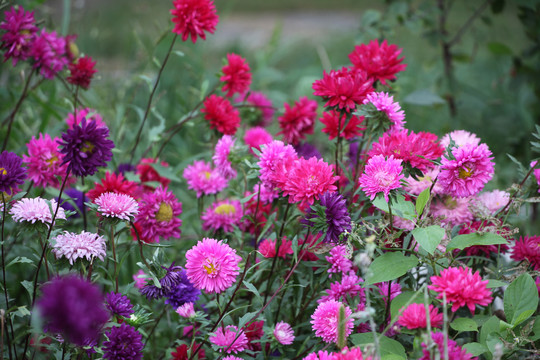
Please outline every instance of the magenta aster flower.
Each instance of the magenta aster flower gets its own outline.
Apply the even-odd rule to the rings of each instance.
[[[68,59],[66,55],[66,42],[64,38],[60,36],[54,31],[49,33],[44,29],[42,29],[41,33],[36,35],[30,51],[30,55],[34,60],[33,67],[40,70],[41,75],[48,79],[53,79],[55,75],[63,69],[68,63]]]
[[[494,172],[494,166],[492,154],[486,144],[475,145],[471,144],[467,144],[460,147],[454,147],[451,152],[454,159],[450,159],[445,156],[442,158],[440,172],[438,179],[442,186],[444,192],[457,197],[466,197],[476,195],[492,177]]]
[[[327,271],[330,273],[338,273],[347,274],[352,268],[353,262],[350,260],[351,254],[346,245],[339,245],[333,247],[330,251],[330,256],[326,256],[326,260],[331,264],[331,268]]]
[[[135,283],[134,284],[135,287],[139,289],[142,289],[145,285],[147,281],[148,280],[152,278],[148,275],[142,270],[138,270],[138,272],[132,276],[133,279]]]
[[[227,55],[227,64],[221,68],[223,74],[220,79],[223,84],[222,91],[227,92],[226,96],[230,97],[236,93],[243,94],[248,92],[252,77],[249,65],[246,60],[237,54],[232,53]]]
[[[160,186],[153,192],[144,193],[139,204],[139,212],[136,217],[135,222],[141,226],[141,238],[150,242],[159,242],[160,237],[166,240],[173,238],[179,238],[181,233],[180,227],[183,222],[178,217],[182,212],[182,205],[177,199],[173,192]]]
[[[316,336],[321,338],[327,343],[337,343],[338,338],[339,316],[340,307],[345,307],[345,337],[347,337],[351,334],[353,327],[352,312],[350,308],[342,303],[334,300],[330,300],[319,304],[312,316],[311,324]]]
[[[84,231],[79,234],[66,232],[55,237],[52,249],[58,259],[63,256],[69,260],[70,265],[72,265],[79,259],[86,258],[86,261],[93,262],[94,258],[98,258],[103,262],[106,256],[106,241],[104,237],[97,234]]]
[[[17,201],[9,211],[12,216],[14,221],[19,222],[29,222],[33,224],[37,221],[47,225],[51,224],[53,215],[58,205],[54,199],[48,200],[38,197],[36,198],[24,198]],[[56,219],[67,219],[64,210],[61,206],[57,213]],[[50,212],[52,208],[53,213]]]
[[[6,61],[12,57],[13,66],[15,66],[19,60],[23,61],[28,59],[32,43],[39,28],[35,25],[34,12],[25,11],[22,6],[12,6],[9,10],[5,12],[5,19],[0,24],[0,29],[5,31],[5,32],[0,39],[1,43],[0,48],[5,50],[4,57]]]
[[[219,20],[213,0],[174,0],[173,3],[174,9],[170,10],[171,15],[173,15],[172,21],[174,24],[173,32],[182,36],[182,40],[186,41],[189,37],[194,44],[196,42],[198,37],[204,40],[207,38],[205,32],[214,33],[217,24]]]
[[[415,329],[419,328],[423,329],[427,327],[426,308],[424,304],[420,304],[412,303],[403,311],[397,322],[400,325],[409,329]],[[436,307],[430,304],[429,307],[429,315],[430,323],[431,327],[440,328],[443,322],[443,314],[439,313]]]
[[[196,191],[198,198],[205,195],[217,194],[227,187],[228,183],[226,179],[219,173],[217,169],[212,169],[211,164],[203,161],[196,161],[192,165],[188,165],[184,170],[183,175],[187,182],[189,189]]]
[[[460,147],[467,144],[479,145],[481,140],[474,134],[464,130],[456,130],[444,135],[441,140],[441,146],[447,148],[450,144],[450,138],[455,144],[455,146]]]
[[[219,347],[219,352],[225,351],[227,353],[235,353],[241,352],[247,349],[248,340],[243,330],[239,330],[236,326],[229,325],[224,329],[220,327],[217,331],[210,336],[210,342],[215,346]]]
[[[28,152],[28,156],[23,155],[23,160],[28,166],[28,172],[29,178],[33,181],[36,186],[44,187],[51,186],[58,188],[60,185],[60,180],[65,177],[67,170],[67,164],[62,165],[61,156],[59,149],[58,138],[51,139],[49,134],[44,135],[40,133],[38,140],[33,136],[31,141],[27,144]]]
[[[212,94],[204,101],[201,112],[205,114],[204,118],[209,121],[211,129],[215,129],[225,135],[234,135],[240,125],[241,120],[237,109],[233,107],[229,100],[218,95]]]
[[[109,340],[103,342],[103,360],[141,360],[143,357],[143,353],[144,345],[142,341],[142,335],[133,327],[124,323],[119,326],[112,326],[109,331],[105,333],[108,339]]]
[[[534,268],[536,270],[540,270],[540,236],[524,236],[526,237],[521,237],[516,241],[512,251],[512,259],[519,261],[527,260]]]
[[[285,110],[283,115],[278,118],[279,124],[281,130],[278,134],[282,134],[285,141],[293,145],[298,144],[301,140],[305,139],[305,134],[313,134],[314,125],[317,114],[317,105],[316,101],[308,99],[307,97],[301,97],[292,107],[286,103],[284,104]]]
[[[265,129],[261,127],[253,127],[255,128],[248,129],[245,133],[244,137],[244,141],[248,147],[251,153],[253,153],[252,148],[256,148],[259,151],[261,151],[261,146],[269,143],[273,141],[272,135]]]
[[[235,250],[230,247],[229,245],[217,240],[209,238],[204,238],[199,242],[186,253],[186,270],[188,278],[196,287],[209,293],[220,293],[231,287],[239,273],[239,264],[241,257],[237,255]]]
[[[204,212],[200,219],[204,222],[202,226],[204,231],[210,231],[208,230],[216,231],[220,229],[227,233],[233,231],[235,227],[239,225],[243,215],[242,206],[238,200],[231,200],[227,199],[215,202],[208,208]]]
[[[327,351],[323,350],[319,350],[319,351],[315,353],[315,352],[308,354],[305,358],[304,356],[303,360],[335,360],[334,358],[334,354],[332,353],[328,353]]]
[[[348,140],[362,135],[362,132],[367,128],[360,126],[364,120],[363,116],[350,115],[350,119],[347,120],[347,115],[331,109],[330,111],[324,112],[322,118],[319,119],[325,127],[321,131],[329,135],[329,141],[339,136]]]
[[[289,195],[289,203],[297,202],[301,202],[309,205],[313,204],[314,200],[318,200],[320,196],[326,192],[334,192],[338,189],[334,184],[339,180],[339,176],[334,176],[332,167],[321,159],[313,157],[308,160],[301,158],[295,162],[290,170],[286,175],[285,185],[283,188],[284,195]]]
[[[428,288],[438,293],[437,298],[442,299],[445,292],[448,303],[453,303],[451,311],[454,312],[461,307],[467,306],[472,314],[474,314],[475,306],[478,305],[485,306],[492,302],[493,298],[491,293],[487,286],[488,280],[482,281],[478,271],[473,274],[471,269],[466,267],[462,268],[449,267],[449,268],[442,270],[439,276],[432,276],[430,279],[432,283]]]
[[[0,192],[4,192],[8,195],[12,195],[20,190],[19,189],[18,186],[23,184],[26,178],[26,169],[22,165],[22,159],[14,153],[12,152],[3,151],[0,155]]]
[[[76,125],[80,125],[84,118],[88,122],[95,120],[96,123],[96,127],[100,128],[103,127],[107,127],[106,123],[104,122],[102,117],[96,110],[89,108],[85,108],[83,109],[77,109],[76,114],[76,119],[74,113],[69,113],[65,121],[69,129],[72,129]]]
[[[450,196],[443,196],[438,200],[434,200],[430,208],[431,215],[435,218],[442,217],[441,224],[453,226],[460,225],[472,221],[473,215],[469,209],[469,205],[472,199],[470,197],[464,198],[454,198]]]
[[[277,246],[276,240],[269,239],[265,239],[260,242],[258,246],[258,250],[264,258],[272,258],[276,257],[276,244]],[[292,242],[286,238],[284,236],[277,252],[278,257],[286,258],[287,255],[291,255],[294,253],[292,247]]]
[[[272,122],[275,110],[274,109],[272,101],[263,93],[254,91],[255,92],[250,92],[248,96],[243,95],[234,100],[237,102],[246,102],[254,106],[260,113],[260,120],[255,123],[264,126],[268,126]]]
[[[216,144],[215,151],[212,159],[219,173],[227,180],[234,179],[237,175],[236,170],[232,168],[232,165],[229,159],[229,156],[234,146],[235,142],[234,137],[228,135],[224,135]]]
[[[401,159],[395,159],[392,155],[387,159],[382,155],[375,155],[368,160],[365,170],[359,179],[359,185],[368,197],[372,200],[374,200],[377,194],[383,192],[386,202],[390,201],[388,195],[389,195],[390,191],[401,187],[400,180],[405,176],[401,174],[403,169]]]
[[[319,303],[324,302],[331,300],[341,301],[348,304],[349,299],[359,299],[360,303],[363,303],[365,300],[365,291],[360,284],[364,282],[362,278],[358,277],[355,273],[351,271],[348,275],[343,274],[341,281],[337,281],[331,284],[329,289],[325,290],[327,295],[322,296],[317,302]],[[345,265],[346,268],[350,266]]]
[[[404,129],[405,120],[405,115],[398,102],[394,102],[393,96],[391,96],[387,93],[383,92],[373,92],[368,94],[362,104],[372,103],[378,111],[385,113],[392,124],[393,124],[390,129],[391,131],[400,130]]]
[[[138,205],[134,198],[128,195],[114,192],[107,192],[99,196],[95,201],[98,206],[98,212],[103,216],[121,219],[124,220],[129,221],[138,214]]]
[[[295,338],[293,329],[292,328],[288,323],[281,321],[277,323],[275,327],[273,332],[274,336],[279,343],[283,345],[288,345],[292,344]]]
[[[395,80],[397,73],[406,69],[407,64],[401,64],[404,58],[397,58],[401,53],[402,49],[398,48],[395,44],[388,45],[385,39],[380,45],[377,39],[371,41],[368,45],[363,44],[355,47],[354,51],[349,56],[350,61],[353,63],[355,68],[365,71],[371,77],[385,85],[386,85],[386,80]]]
[[[464,349],[459,346],[455,341],[449,338],[445,339],[444,334],[440,332],[436,332],[431,334],[433,342],[436,344],[436,349],[435,353],[429,348],[427,344],[423,342],[422,345],[423,356],[418,360],[434,360],[438,359],[445,360],[477,360],[477,358],[473,356]],[[445,358],[446,348],[448,349],[448,359]]]
[[[269,188],[283,188],[287,179],[286,175],[297,159],[297,153],[291,145],[285,145],[282,141],[275,140],[268,144],[261,147],[262,149],[258,164],[260,168],[260,179],[263,184]]]

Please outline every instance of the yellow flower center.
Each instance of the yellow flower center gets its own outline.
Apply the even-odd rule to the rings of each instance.
[[[59,160],[57,156],[53,155],[52,157],[44,161],[48,164],[49,168],[50,167]]]
[[[456,208],[458,205],[457,201],[452,198],[451,196],[447,196],[444,200],[444,203],[447,208],[452,210]]]
[[[211,173],[207,171],[206,172],[205,170],[204,175],[206,179],[206,180],[210,179]]]
[[[203,266],[209,276],[214,277],[211,275],[217,275],[218,271],[218,267],[217,269],[214,263],[215,262],[210,259],[206,259],[206,264],[204,265]]]
[[[167,222],[171,220],[173,216],[173,212],[172,208],[169,204],[163,203],[161,203],[158,211],[155,216],[155,220],[162,222]]]
[[[459,178],[464,179],[471,177],[473,174],[473,167],[471,167],[463,166],[463,167],[459,169]]]
[[[228,215],[235,214],[236,212],[236,210],[234,206],[230,204],[223,204],[216,207],[215,212],[216,214],[223,215]]]
[[[7,175],[7,170],[5,168],[1,167],[0,168],[0,175]]]
[[[88,141],[86,141],[82,144],[81,149],[81,151],[85,153],[90,153],[94,151],[95,145]]]

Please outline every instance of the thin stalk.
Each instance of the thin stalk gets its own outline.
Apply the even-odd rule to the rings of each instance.
[[[155,330],[157,327],[157,326],[164,315],[166,311],[166,308],[164,308],[155,323],[148,335],[148,336],[145,341],[144,346],[145,347],[155,331]]]
[[[335,159],[335,167],[336,175],[338,175],[339,164],[338,162],[339,150],[341,143],[341,130],[342,114],[340,113],[339,112],[338,129],[336,140]],[[337,190],[339,193],[340,189],[340,182],[338,179],[337,186]]]
[[[5,257],[4,244],[5,240],[4,233],[4,224],[6,216],[7,204],[5,197],[4,192],[1,192],[2,196],[3,212],[2,216],[1,231],[1,247],[2,265],[3,281],[4,293],[6,305],[6,309],[8,309],[9,305],[7,285],[5,267]],[[6,338],[8,346],[9,354],[9,358],[12,359],[11,344],[10,335],[8,331]],[[11,330],[11,334],[14,341],[14,334],[12,322],[9,316],[7,318],[10,325]],[[13,346],[16,359],[17,357],[16,347],[14,343]]]
[[[117,261],[115,245],[114,234],[114,228],[112,224],[111,226],[111,230],[110,239],[112,247],[113,257],[113,266],[114,264],[113,276],[115,280],[115,292],[118,293],[118,286],[117,267]]]
[[[143,246],[141,238],[140,240],[140,235],[138,231],[133,222],[134,221],[130,221],[131,226],[134,231],[136,235],[139,247],[140,253],[141,258],[143,262],[147,267],[148,268],[150,268],[150,266],[146,260],[143,253]]]

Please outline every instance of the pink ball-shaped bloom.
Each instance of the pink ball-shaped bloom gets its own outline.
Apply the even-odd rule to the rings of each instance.
[[[112,217],[128,221],[138,214],[138,205],[134,198],[128,195],[112,192],[107,192],[99,196],[95,201],[98,206],[98,212],[103,216],[108,217]]]
[[[455,130],[443,136],[440,143],[446,149],[450,144],[450,140],[452,140],[457,148],[467,144],[479,145],[481,140],[474,134],[464,130]]]
[[[73,265],[76,260],[80,258],[86,258],[87,261],[93,262],[94,257],[104,261],[106,254],[106,241],[104,237],[97,234],[84,231],[79,234],[66,232],[56,237],[52,246],[52,250],[58,259],[63,256],[69,260],[70,265]]]
[[[428,288],[438,293],[437,298],[442,299],[445,292],[448,303],[453,303],[451,311],[455,312],[458,309],[464,306],[468,307],[471,313],[474,313],[475,307],[477,305],[485,306],[492,302],[493,298],[491,293],[487,286],[488,280],[482,281],[478,271],[473,274],[471,269],[466,267],[461,268],[450,267],[450,268],[442,270],[439,276],[432,276],[430,279],[432,283]]]
[[[219,139],[216,145],[214,154],[212,158],[218,172],[227,180],[234,179],[237,175],[236,170],[232,168],[232,164],[229,159],[229,156],[234,146],[235,142],[235,138],[229,135],[225,135],[220,139]]]
[[[420,304],[412,303],[403,311],[397,322],[400,325],[409,329],[415,329],[419,328],[423,329],[427,327],[427,323],[426,308],[424,304]],[[443,322],[443,314],[439,313],[436,307],[430,304],[428,308],[429,310],[429,316],[431,328],[432,327],[440,328]]]
[[[68,59],[66,56],[66,42],[64,38],[60,36],[54,31],[49,33],[44,29],[42,29],[41,33],[37,34],[30,50],[30,56],[34,59],[33,68],[38,69],[43,76],[48,79],[53,79],[55,75],[63,69],[68,63]]]
[[[204,118],[209,121],[211,129],[215,129],[225,135],[234,135],[240,125],[241,120],[237,109],[233,107],[229,100],[218,95],[212,94],[204,101],[201,112],[205,114]]]
[[[291,145],[286,145],[281,141],[275,140],[268,144],[261,147],[262,149],[258,164],[260,168],[260,181],[266,186],[270,188],[283,188],[287,179],[287,174],[298,158],[297,153]]]
[[[347,346],[340,351],[334,354],[334,356],[333,360],[372,360],[372,356],[364,359],[361,349],[357,347],[358,348],[353,348],[349,349]]]
[[[288,345],[292,344],[295,338],[293,329],[292,328],[288,323],[281,321],[277,323],[274,329],[273,333],[276,339],[280,344],[284,345]]]
[[[520,237],[515,243],[513,248],[511,258],[517,261],[527,260],[533,266],[536,271],[540,270],[540,236],[526,236],[524,237]]]
[[[401,187],[400,181],[404,176],[402,173],[403,169],[401,159],[394,159],[393,155],[387,159],[382,155],[376,155],[371,158],[368,161],[364,172],[359,179],[359,185],[367,196],[372,200],[374,200],[377,194],[383,192],[386,202],[390,201],[388,195],[389,195],[390,191]]]
[[[43,187],[52,186],[57,188],[61,185],[59,178],[63,179],[66,175],[68,164],[62,164],[62,157],[59,150],[58,138],[51,139],[49,134],[44,135],[40,133],[38,140],[33,136],[31,141],[27,144],[28,152],[28,156],[23,155],[23,160],[28,166],[28,175],[35,185]]]
[[[353,264],[350,259],[351,255],[346,245],[339,245],[333,247],[330,251],[330,256],[326,256],[326,260],[332,265],[328,272],[331,273],[338,273],[347,274],[352,268]]]
[[[225,96],[230,97],[236,93],[241,94],[248,92],[252,78],[249,65],[246,60],[237,54],[232,53],[227,55],[227,63],[222,69],[223,76],[220,77],[220,81],[224,83],[221,91],[228,93]]]
[[[398,58],[402,50],[394,44],[389,45],[385,39],[380,45],[377,39],[371,41],[368,45],[363,44],[355,47],[354,51],[349,56],[350,61],[352,62],[355,68],[365,71],[371,77],[379,81],[384,85],[386,85],[386,80],[395,80],[396,78],[395,74],[406,69],[407,64],[401,64],[404,58],[405,57]]]
[[[192,165],[188,165],[184,170],[183,175],[187,182],[189,189],[196,191],[198,198],[204,195],[216,194],[226,188],[228,184],[227,180],[219,173],[217,169],[212,169],[211,164],[203,161],[196,161]]]
[[[200,218],[203,222],[202,226],[204,231],[210,231],[208,230],[216,231],[220,229],[227,233],[233,231],[235,227],[239,225],[243,215],[242,204],[237,200],[232,200],[226,199],[215,202],[208,208],[204,212]]]
[[[236,326],[229,325],[224,329],[220,327],[209,338],[211,343],[219,347],[219,352],[225,351],[227,353],[235,353],[241,352],[247,349],[248,345],[248,340],[243,330],[239,330]]]
[[[447,226],[445,225],[455,226],[470,222],[473,218],[473,215],[469,209],[469,205],[471,204],[471,197],[463,198],[454,198],[448,195],[440,197],[440,200],[434,200],[430,208],[431,215],[435,218],[441,217],[441,224]]]
[[[182,36],[182,41],[186,41],[189,37],[193,41],[191,42],[196,43],[198,37],[204,40],[206,39],[205,31],[212,34],[215,32],[216,26],[219,20],[213,0],[174,0],[173,3],[174,8],[170,10],[171,15],[173,15],[172,21],[174,24],[173,32]]]
[[[38,197],[34,198],[24,198],[17,201],[10,210],[9,212],[12,216],[13,220],[17,222],[29,222],[33,224],[39,222],[49,225],[52,221],[53,214],[58,206],[57,202],[54,199],[48,200]],[[61,206],[57,211],[56,219],[67,219],[64,210]]]
[[[235,250],[230,247],[229,245],[217,240],[209,238],[205,238],[186,252],[186,272],[189,279],[196,288],[206,291],[208,293],[220,293],[228,289],[234,282],[239,272],[239,264],[241,257],[237,255]]]
[[[339,316],[340,308],[344,306],[345,312],[345,322],[343,325],[345,328],[345,337],[348,337],[352,332],[353,327],[352,312],[350,308],[342,303],[334,300],[330,300],[319,304],[312,316],[311,324],[316,336],[322,338],[327,343],[337,343],[338,339]]]
[[[283,115],[278,118],[279,124],[281,130],[278,134],[282,134],[285,141],[293,145],[297,145],[301,140],[305,139],[305,134],[313,134],[314,125],[317,114],[317,105],[316,101],[308,99],[307,97],[301,97],[292,107],[286,103],[284,104],[285,110]]]
[[[11,57],[14,67],[20,59],[23,61],[28,59],[34,37],[38,30],[38,28],[35,23],[34,12],[32,11],[25,11],[22,6],[12,6],[10,10],[6,11],[4,21],[0,22],[0,29],[3,30],[3,34],[0,40],[0,48],[5,50],[4,57],[6,62]]]
[[[387,93],[383,92],[373,92],[368,94],[366,98],[363,102],[365,104],[371,103],[375,106],[377,110],[385,113],[392,124],[391,131],[402,130],[404,129],[405,120],[405,115],[398,102],[394,102],[393,96],[391,96]]]
[[[481,191],[486,183],[491,180],[494,172],[494,166],[492,154],[486,144],[475,145],[473,144],[466,144],[460,147],[454,147],[452,150],[453,159],[450,159],[445,156],[442,158],[440,172],[438,179],[442,186],[444,192],[457,197],[466,197],[474,195]]]
[[[328,352],[324,350],[320,350],[317,352],[311,353],[302,359],[305,360],[335,360],[334,358],[334,354],[332,353],[328,353]]]
[[[272,135],[265,129],[261,127],[255,127],[246,131],[244,137],[244,141],[248,146],[251,153],[253,154],[252,148],[256,148],[259,151],[261,151],[261,145],[265,145],[273,141]]]
[[[95,120],[97,128],[107,127],[106,123],[104,122],[102,117],[96,110],[89,108],[82,109],[77,109],[76,114],[70,112],[65,120],[70,130],[75,126],[80,125],[83,119],[87,119],[87,122]]]
[[[194,308],[194,303],[190,302],[188,302],[176,308],[176,313],[185,318],[191,318],[195,316],[196,314]]]

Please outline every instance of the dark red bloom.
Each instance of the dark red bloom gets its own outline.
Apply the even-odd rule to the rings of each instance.
[[[237,54],[232,53],[227,55],[227,64],[222,69],[223,76],[220,77],[220,81],[224,82],[222,89],[223,92],[227,92],[226,96],[229,97],[236,93],[241,94],[247,93],[252,80],[252,76],[250,72],[250,68],[246,60]]]
[[[85,89],[88,89],[93,76],[97,71],[94,67],[96,63],[91,57],[85,56],[80,58],[75,62],[68,65],[70,75],[67,79],[68,82],[74,85],[80,86]]]
[[[324,112],[322,118],[318,119],[326,126],[321,131],[329,135],[329,140],[333,140],[337,135],[339,130],[339,136],[348,140],[358,136],[362,136],[362,132],[367,128],[360,126],[364,120],[363,116],[352,115],[347,122],[347,115],[334,110]]]
[[[152,158],[144,158],[136,167],[136,172],[139,176],[141,183],[152,182],[159,182],[163,187],[167,187],[170,182],[170,179],[161,176],[150,164],[157,163],[157,160]],[[148,185],[144,185],[145,190],[154,190],[154,188]],[[162,160],[161,164],[163,167],[167,167],[170,165]]]
[[[295,145],[305,138],[305,134],[312,134],[314,126],[315,119],[317,115],[317,103],[313,100],[311,100],[306,97],[302,97],[297,101],[296,101],[293,107],[286,103],[284,104],[285,110],[284,114],[278,118],[279,124],[281,130],[278,134],[283,134],[284,140],[289,143]]]
[[[217,95],[212,95],[204,101],[201,112],[205,114],[205,119],[209,121],[211,129],[216,129],[224,135],[234,135],[239,127],[240,123],[239,111],[233,107],[229,100]]]
[[[137,186],[135,182],[126,180],[122,174],[111,173],[107,171],[104,178],[101,181],[101,183],[94,182],[95,187],[87,193],[88,198],[93,202],[97,198],[104,193],[109,192],[124,194],[128,195],[133,196],[136,190]]]
[[[386,80],[395,80],[398,72],[405,70],[408,64],[401,64],[404,58],[398,58],[402,50],[398,48],[395,44],[388,45],[386,39],[379,45],[378,40],[373,40],[367,45],[363,44],[355,47],[354,51],[349,56],[350,61],[352,62],[355,68],[367,72],[368,76],[380,81],[381,83],[386,85]]]
[[[174,33],[182,35],[182,40],[186,41],[190,36],[193,43],[195,43],[198,36],[204,40],[206,39],[205,31],[213,34],[219,20],[213,0],[174,0],[173,3],[174,9],[169,10],[173,17],[172,21],[174,24],[173,34]]]
[[[189,359],[188,352],[189,348],[187,344],[183,344],[179,346],[177,346],[175,351],[171,352],[172,357],[171,360],[187,360]],[[197,352],[197,356],[199,360],[204,360],[205,358],[205,351],[202,349]],[[202,346],[200,345],[194,344],[194,350],[192,351],[196,351],[198,347]]]
[[[261,351],[261,343],[253,342],[254,341],[261,339],[264,334],[263,325],[264,327],[264,321],[255,321],[250,323],[244,328],[244,332],[248,340],[248,349],[255,351]]]

